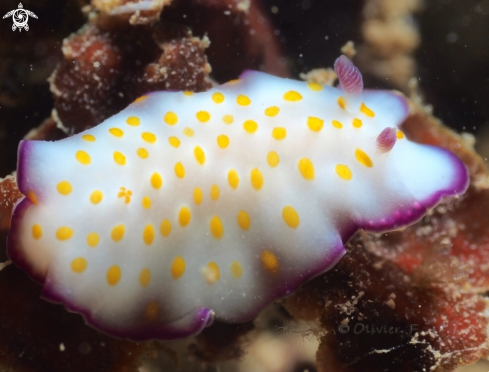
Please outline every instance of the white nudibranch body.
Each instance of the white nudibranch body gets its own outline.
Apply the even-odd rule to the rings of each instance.
[[[386,231],[412,224],[444,196],[463,193],[467,186],[467,170],[460,160],[444,149],[411,143],[397,127],[408,114],[405,99],[396,93],[384,91],[361,91],[355,70],[351,81],[337,68],[343,89],[275,77],[261,72],[246,72],[241,78],[202,93],[180,92],[156,92],[148,94],[96,127],[57,142],[23,141],[19,149],[18,184],[25,197],[15,208],[8,243],[9,258],[44,285],[43,297],[64,304],[69,310],[81,313],[90,325],[115,336],[136,340],[180,338],[197,333],[217,318],[230,323],[251,320],[268,302],[289,294],[303,282],[333,267],[344,254],[344,243],[360,228],[370,231]]]

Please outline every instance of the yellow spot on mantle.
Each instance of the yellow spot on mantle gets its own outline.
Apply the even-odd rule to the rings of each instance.
[[[218,104],[222,103],[225,99],[224,95],[222,93],[218,92],[217,92],[212,95],[212,100],[217,104]]]
[[[215,184],[211,186],[210,195],[211,199],[215,201],[218,200],[220,193],[219,187]]]
[[[187,96],[193,96],[194,92],[190,91],[184,91],[183,94]]]
[[[319,131],[323,128],[324,122],[325,121],[321,119],[316,117],[313,117],[309,116],[307,120],[307,124],[310,130],[318,132]]]
[[[236,170],[232,169],[228,171],[228,182],[230,186],[234,189],[235,189],[238,187],[240,180],[239,176]]]
[[[287,133],[285,128],[281,127],[274,127],[272,131],[272,137],[277,140],[282,140],[286,138]]]
[[[264,269],[268,272],[273,274],[277,274],[280,268],[279,260],[278,259],[276,255],[272,252],[268,250],[264,250],[260,255],[260,259],[262,263]]]
[[[253,133],[257,130],[258,126],[258,125],[255,121],[251,120],[246,120],[243,125],[243,128],[249,133]]]
[[[82,136],[82,139],[89,142],[93,142],[97,140],[96,139],[93,135],[87,134]]]
[[[123,224],[119,224],[112,229],[111,233],[111,237],[114,242],[118,242],[123,239],[125,232],[125,227]]]
[[[194,130],[188,127],[186,127],[185,129],[184,127],[183,134],[186,135],[188,137],[193,137],[195,134]]]
[[[76,152],[75,157],[81,164],[85,165],[89,165],[91,162],[91,158],[89,154],[86,152],[81,150]]]
[[[270,151],[267,156],[267,161],[270,167],[274,168],[275,167],[279,164],[280,160],[279,155],[274,151]]]
[[[177,137],[171,136],[170,138],[169,136],[169,141],[170,145],[176,148],[178,148],[180,145],[180,141]]]
[[[85,271],[87,267],[87,261],[85,258],[81,257],[77,257],[72,261],[70,266],[71,266],[72,271],[76,273],[81,273]]]
[[[171,266],[171,274],[174,280],[175,279],[179,279],[184,273],[186,268],[186,264],[184,259],[180,256],[178,256],[174,258],[174,259]]]
[[[176,176],[181,179],[185,177],[185,169],[181,162],[179,162],[175,164],[174,169]]]
[[[155,301],[150,301],[146,307],[145,310],[145,318],[150,321],[154,321],[158,319],[160,314],[160,308],[159,304]]]
[[[123,136],[124,134],[124,133],[121,129],[117,128],[110,128],[109,130],[110,134],[111,134],[116,137],[120,137],[119,138]]]
[[[129,204],[131,199],[132,193],[132,191],[127,189],[123,187],[121,187],[119,192],[118,195],[119,198],[124,198],[126,204]]]
[[[217,239],[221,239],[224,233],[224,229],[221,221],[219,217],[217,216],[213,216],[210,221],[209,226],[210,231],[213,236]]]
[[[298,164],[298,168],[300,172],[304,179],[309,180],[309,181],[314,180],[315,176],[315,171],[314,166],[311,160],[307,158],[303,158],[299,160]]]
[[[224,115],[222,118],[223,122],[226,124],[232,124],[234,121],[234,117],[231,115]]]
[[[65,226],[57,229],[56,234],[56,238],[59,240],[64,241],[69,239],[73,236],[74,232],[71,228]]]
[[[338,96],[337,102],[340,107],[340,108],[345,109],[346,109],[346,103],[344,98],[340,96],[339,98]]]
[[[202,165],[205,163],[206,157],[204,152],[200,146],[196,146],[194,149],[194,154],[195,158],[200,165]]]
[[[332,124],[335,128],[339,129],[343,128],[343,124],[340,122],[336,120],[332,120]]]
[[[147,142],[152,144],[156,142],[156,135],[150,132],[145,132],[141,134],[142,139]]]
[[[95,248],[98,244],[100,239],[98,234],[93,232],[87,235],[87,239],[86,240],[88,245],[93,248],[94,246]]]
[[[219,280],[220,278],[220,271],[219,267],[215,262],[211,261],[212,262],[209,262],[205,268],[204,267],[203,274],[205,279],[208,284],[213,284]]]
[[[153,225],[151,224],[147,224],[143,230],[143,235],[142,233],[143,241],[144,241],[146,245],[151,245],[154,239],[154,234],[155,234]]]
[[[364,104],[366,103],[362,103],[360,109],[360,111],[366,115],[366,116],[371,117],[375,117],[375,115],[374,111],[373,111]]]
[[[165,123],[169,125],[173,125],[177,124],[178,120],[178,115],[171,111],[169,111],[165,114],[164,119]]]
[[[148,97],[144,95],[140,97],[135,100],[134,103],[138,103],[143,101]]]
[[[238,213],[237,218],[237,222],[240,228],[244,230],[248,230],[249,229],[251,224],[251,220],[249,214],[245,211],[242,210]]]
[[[277,116],[280,111],[280,109],[276,106],[271,106],[271,107],[266,108],[264,112],[266,116],[273,117]]]
[[[126,121],[127,124],[133,126],[139,126],[140,124],[140,119],[138,117],[134,116],[131,116],[127,118]]]
[[[251,100],[245,95],[238,95],[236,100],[237,104],[243,106],[247,106],[251,104]]]
[[[303,98],[301,94],[299,92],[290,90],[292,91],[289,91],[287,92],[283,95],[283,99],[287,101],[295,102],[300,100]]]
[[[38,200],[36,195],[34,191],[33,190],[29,190],[28,192],[27,190],[26,196],[32,203],[36,205],[38,204]]]
[[[151,177],[150,182],[153,188],[158,189],[162,188],[163,182],[162,178],[159,173],[155,172]]]
[[[363,123],[360,119],[356,118],[354,118],[352,123],[353,127],[358,128],[362,127]]]
[[[396,133],[396,137],[399,139],[403,139],[404,137],[404,133],[401,131],[397,131]]]
[[[352,173],[348,166],[342,164],[338,164],[337,166],[336,164],[335,170],[339,177],[345,180],[351,180],[352,178]]]
[[[308,88],[314,91],[320,91],[324,88],[323,87],[321,84],[313,82],[308,82],[307,84]]]
[[[145,288],[150,284],[151,278],[151,273],[149,269],[147,268],[143,268],[140,273],[139,278],[139,283],[141,287]]]
[[[259,190],[262,188],[264,181],[263,175],[262,174],[260,170],[256,168],[255,168],[251,170],[250,175],[251,183],[254,189],[258,191]]]
[[[217,142],[219,147],[224,149],[228,147],[229,143],[230,142],[228,137],[225,135],[219,135],[217,138]]]
[[[231,263],[230,268],[231,273],[235,278],[239,278],[242,276],[243,270],[241,264],[237,261],[236,260]]]
[[[65,195],[65,196],[70,194],[71,193],[73,189],[71,184],[67,181],[62,181],[57,184],[57,190],[60,194]]]
[[[138,148],[137,153],[137,154],[140,158],[144,159],[148,158],[149,154],[149,152],[144,148]]]
[[[163,237],[168,237],[171,232],[172,228],[172,224],[171,223],[168,219],[165,219],[161,222],[160,227],[160,232]]]
[[[191,217],[191,212],[189,208],[187,207],[182,207],[179,212],[178,219],[179,223],[181,227],[185,227],[190,223]]]
[[[361,149],[357,148],[355,152],[355,156],[358,162],[363,165],[370,168],[371,167],[373,166],[373,163],[369,156],[363,151]]]
[[[282,216],[284,221],[290,228],[294,228],[294,229],[298,227],[300,223],[300,219],[299,215],[295,209],[291,206],[285,206],[282,211]]]
[[[148,209],[150,208],[152,203],[150,198],[146,196],[142,199],[142,204],[143,208]]]
[[[90,200],[92,204],[97,204],[101,202],[103,198],[103,194],[100,190],[96,190],[92,192],[90,196]]]
[[[112,265],[108,270],[106,276],[107,283],[111,286],[114,286],[120,281],[121,277],[121,270],[119,266],[115,265]]]
[[[203,194],[202,190],[198,187],[197,186],[194,190],[193,194],[193,198],[196,205],[200,205],[202,202],[203,198]]]
[[[116,151],[113,154],[113,158],[116,163],[120,165],[125,165],[126,163],[126,159],[125,155],[120,152]]]
[[[42,227],[38,224],[34,224],[32,227],[32,234],[33,238],[37,240],[41,238],[43,234],[43,232]]]
[[[197,111],[196,117],[200,122],[204,123],[210,120],[211,116],[210,115],[207,111],[199,111],[198,113]]]

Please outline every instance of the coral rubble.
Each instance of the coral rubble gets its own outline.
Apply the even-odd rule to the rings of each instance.
[[[362,71],[369,72],[380,78],[388,78],[395,87],[406,90],[409,82],[415,72],[416,64],[412,54],[420,42],[420,35],[412,20],[412,14],[420,10],[422,6],[422,0],[393,1],[389,0],[366,0],[363,12],[364,18],[362,29],[364,43],[359,50],[359,66]]]

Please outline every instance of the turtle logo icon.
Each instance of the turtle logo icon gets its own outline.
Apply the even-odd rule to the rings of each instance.
[[[3,20],[4,19],[11,16],[13,20],[13,24],[12,29],[14,32],[17,28],[20,33],[22,29],[29,30],[28,21],[29,16],[33,17],[37,19],[38,17],[32,12],[23,8],[23,4],[19,3],[18,8],[9,12],[3,16]]]

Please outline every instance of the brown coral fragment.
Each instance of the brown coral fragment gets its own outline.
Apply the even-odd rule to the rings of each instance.
[[[133,25],[146,24],[157,21],[164,6],[170,4],[172,0],[92,0],[92,4],[95,8],[111,15],[118,15],[122,17],[126,17],[129,19],[129,23]]]
[[[210,43],[207,37],[200,39],[196,37],[192,37],[190,30],[186,28],[162,23],[156,26],[153,33],[153,38],[163,52],[159,60],[155,63],[149,64],[146,68],[144,77],[148,85],[148,92],[154,85],[165,86],[160,89],[169,89],[174,90],[176,86],[181,90],[200,91],[211,86],[206,79],[207,75],[211,72],[211,68],[207,61],[203,51],[208,48]]]
[[[319,69],[314,69],[306,73],[301,73],[300,78],[306,81],[311,82],[322,84],[329,86],[333,86],[333,85],[337,79],[337,76],[335,72],[332,68],[317,68]]]
[[[171,26],[163,27],[159,25],[149,28],[141,26],[133,27],[114,17],[101,16],[96,18],[79,32],[64,41],[63,50],[65,58],[56,70],[51,79],[51,89],[56,99],[55,104],[58,124],[70,135],[94,126],[121,110],[141,95],[155,90],[182,90],[203,91],[212,86],[206,77],[210,69],[204,54],[206,43],[192,37],[189,30],[181,26]]]
[[[16,181],[14,176],[8,176],[3,179],[0,179],[0,230],[7,231],[10,227],[10,220],[13,207],[17,201],[21,199],[23,196],[18,189]]]
[[[359,49],[358,61],[360,68],[363,72],[368,72],[380,78],[388,78],[393,85],[400,89],[407,90],[408,83],[414,74],[416,66],[412,53],[420,43],[420,35],[411,19],[412,14],[420,10],[422,6],[422,0],[393,1],[389,0],[367,0],[363,8],[364,21],[362,27],[362,32],[365,43]]]

